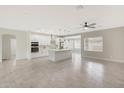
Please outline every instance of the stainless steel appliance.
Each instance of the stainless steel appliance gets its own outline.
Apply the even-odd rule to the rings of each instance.
[[[39,52],[39,42],[31,42],[31,51],[32,53]]]

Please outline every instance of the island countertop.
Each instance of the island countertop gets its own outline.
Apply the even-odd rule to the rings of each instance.
[[[49,60],[55,62],[67,59],[71,58],[72,54],[70,49],[49,49]]]
[[[57,51],[55,52],[64,51],[72,51],[69,49],[49,49],[49,51]]]

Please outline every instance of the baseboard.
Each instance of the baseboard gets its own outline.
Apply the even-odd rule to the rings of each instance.
[[[21,58],[17,59],[16,60],[16,61],[27,60],[28,60],[28,58],[24,58],[20,59]]]
[[[40,58],[48,57],[46,54],[45,56],[41,56],[35,57],[31,57],[31,59],[35,59]]]
[[[40,57],[36,57],[26,58],[20,59],[16,59],[17,61],[22,60],[30,60],[40,58],[47,57],[49,56],[38,56]]]
[[[100,58],[89,56],[83,56],[83,57],[96,59],[101,60],[103,60],[111,62],[115,62],[124,63],[124,61],[122,60],[112,59],[104,58]]]

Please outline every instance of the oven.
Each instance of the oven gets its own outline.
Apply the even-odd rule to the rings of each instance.
[[[34,53],[39,52],[39,42],[31,42],[31,53]]]

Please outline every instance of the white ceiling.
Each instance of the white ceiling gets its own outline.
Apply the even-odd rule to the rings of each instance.
[[[124,26],[124,6],[90,6],[92,5],[87,6],[85,5],[83,9],[81,9],[77,10],[75,5],[61,5],[55,6],[57,5],[48,6],[50,5],[31,6],[27,6],[21,5],[23,6],[0,6],[0,27],[4,28],[21,30],[30,31],[36,31],[44,33],[61,34],[61,35],[65,34],[69,34],[78,33],[86,31],[86,30],[77,28],[81,23],[86,21],[90,23],[94,23],[94,21],[97,25],[98,26],[94,29],[87,29],[90,31],[101,29],[105,29],[110,28]],[[59,29],[64,30],[65,28],[65,31],[59,31]]]

